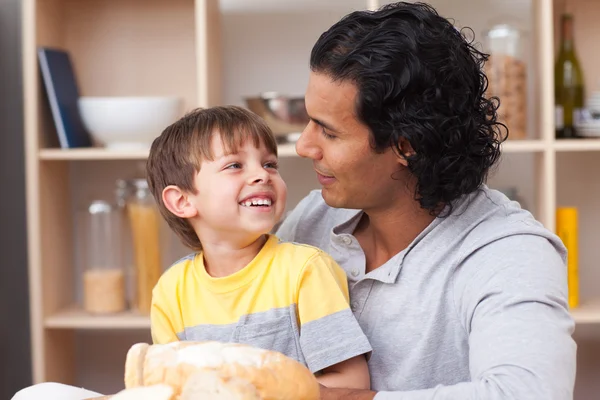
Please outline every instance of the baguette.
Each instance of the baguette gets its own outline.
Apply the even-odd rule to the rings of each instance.
[[[248,400],[253,399],[251,387],[255,388],[259,400],[319,400],[319,385],[313,374],[302,364],[278,352],[261,349],[242,344],[207,341],[208,342],[177,342],[151,345],[137,344],[131,347],[127,355],[125,370],[125,384],[127,388],[165,384],[173,388],[176,396],[183,395],[187,381],[191,380],[186,392],[191,392],[203,381],[208,387],[236,390],[240,391],[242,397],[214,397],[225,399],[238,399]]]

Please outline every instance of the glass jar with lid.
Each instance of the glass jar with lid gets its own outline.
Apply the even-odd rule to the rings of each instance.
[[[125,277],[121,247],[121,215],[115,206],[103,200],[97,200],[88,205],[86,216],[85,264],[83,274],[83,308],[88,312],[96,314],[107,314],[119,312],[126,310]]]
[[[133,253],[133,280],[132,307],[141,314],[148,314],[150,310],[152,291],[162,273],[161,238],[161,217],[156,204],[145,179],[135,179],[128,182],[129,189],[125,204],[130,228]]]
[[[506,22],[493,25],[490,29],[485,32],[485,50],[490,56],[484,67],[488,82],[486,94],[488,98],[495,96],[501,101],[498,111],[498,121],[503,123],[507,126],[509,133],[508,139],[525,139],[527,135],[528,112],[527,89],[528,85],[527,78],[527,67],[524,36],[524,32],[514,24]]]

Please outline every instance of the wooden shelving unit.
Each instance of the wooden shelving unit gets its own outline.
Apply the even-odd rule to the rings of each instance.
[[[65,149],[41,149],[38,154],[40,160],[51,161],[73,161],[126,160],[146,160],[148,156],[148,150],[139,150],[127,151],[107,149],[99,148]],[[283,144],[278,146],[279,157],[296,157],[295,144]]]
[[[114,330],[122,329],[126,330],[139,329],[150,329],[150,320],[148,316],[142,315],[132,312],[124,312],[113,315],[106,315],[101,316],[91,315],[77,307],[67,308],[53,315],[49,316],[45,319],[44,325],[46,329],[116,329]]]
[[[596,324],[600,323],[600,299],[595,299],[583,303],[577,308],[572,311],[572,314],[577,324]]]
[[[29,263],[33,381],[54,381],[68,383],[95,382],[90,389],[108,393],[121,387],[124,355],[112,349],[110,341],[117,337],[148,337],[149,317],[127,312],[112,316],[93,316],[82,312],[77,302],[77,258],[74,251],[81,243],[75,227],[76,211],[101,192],[112,196],[114,178],[134,176],[148,155],[147,151],[116,151],[101,148],[62,150],[52,146],[53,125],[38,71],[36,48],[43,45],[65,48],[71,52],[83,95],[123,96],[132,95],[179,95],[185,99],[185,108],[223,104],[243,104],[242,97],[270,90],[303,94],[308,74],[308,52],[320,33],[343,15],[355,9],[376,8],[388,1],[368,0],[321,2],[306,0],[258,1],[232,0],[23,0],[23,48],[29,249]],[[581,246],[582,306],[572,312],[578,324],[600,324],[600,273],[594,268],[599,234],[600,210],[596,207],[600,185],[594,173],[600,166],[600,139],[554,140],[553,64],[555,51],[557,14],[569,9],[575,12],[576,42],[590,89],[595,89],[600,61],[594,46],[600,36],[600,3],[582,0],[509,0],[501,2],[488,0],[431,1],[443,16],[454,18],[458,26],[471,26],[478,41],[490,20],[497,16],[518,17],[529,30],[532,102],[531,128],[527,140],[510,140],[503,144],[504,156],[498,172],[489,180],[490,187],[512,185],[524,194],[527,206],[550,231],[555,229],[555,207],[574,204],[581,209]],[[288,201],[292,207],[309,189],[318,187],[309,164],[297,160],[293,143],[279,147],[283,174],[295,195]],[[86,348],[103,346],[103,361],[82,355]],[[109,360],[108,374],[94,374],[96,364]],[[109,336],[85,335],[89,332],[111,331]],[[583,166],[581,159],[595,167]]]

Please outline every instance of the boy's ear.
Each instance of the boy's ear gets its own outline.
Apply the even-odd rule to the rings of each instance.
[[[190,218],[194,217],[198,214],[197,210],[189,200],[187,194],[178,187],[173,185],[170,185],[165,188],[162,193],[162,199],[165,206],[171,213],[180,218]]]

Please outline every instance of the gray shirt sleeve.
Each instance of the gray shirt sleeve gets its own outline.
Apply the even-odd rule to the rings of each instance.
[[[573,398],[576,366],[576,345],[571,336],[574,330],[574,323],[568,311],[565,262],[547,239],[530,235],[514,235],[490,243],[473,252],[464,259],[453,285],[456,312],[468,336],[471,381],[450,386],[439,386],[430,389],[404,392],[380,392],[376,395],[375,400],[454,400],[472,399],[491,400],[526,399],[565,400]]]

